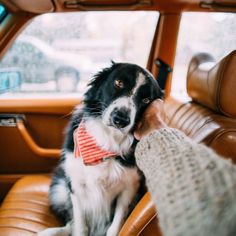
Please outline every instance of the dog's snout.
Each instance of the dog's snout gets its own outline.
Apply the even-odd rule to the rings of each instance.
[[[112,121],[115,127],[116,126],[118,128],[123,128],[129,125],[130,123],[130,111],[129,111],[126,109],[115,109],[111,114]]]

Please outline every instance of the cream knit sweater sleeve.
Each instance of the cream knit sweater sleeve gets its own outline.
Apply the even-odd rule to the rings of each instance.
[[[228,236],[236,236],[236,167],[230,162],[220,157],[204,145],[195,143],[178,130],[169,128],[163,128],[142,139],[138,144],[135,153],[137,164],[144,174],[146,178],[147,186],[157,209],[158,216],[163,235],[168,236]]]

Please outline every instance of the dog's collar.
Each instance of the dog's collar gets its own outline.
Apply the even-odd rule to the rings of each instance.
[[[98,164],[107,159],[110,158],[118,156],[118,154],[113,152],[107,151],[102,149],[97,145],[96,141],[87,131],[85,125],[86,124],[82,121],[79,125],[79,126],[74,132],[74,151],[75,157],[80,157],[82,158],[85,165],[94,165]]]

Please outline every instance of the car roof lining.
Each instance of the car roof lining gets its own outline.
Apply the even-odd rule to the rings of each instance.
[[[236,12],[236,4],[235,0],[214,0],[210,1],[206,0],[33,0],[1,0],[2,3],[7,7],[9,11],[14,12],[26,12],[36,14],[48,13],[57,12],[86,11],[101,10],[156,10],[161,12],[178,13],[184,11],[225,11]]]

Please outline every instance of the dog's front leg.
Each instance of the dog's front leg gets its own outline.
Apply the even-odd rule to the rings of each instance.
[[[40,232],[37,233],[37,236],[70,236],[71,234],[71,222],[69,222],[65,225],[67,226],[61,227],[49,228]]]
[[[133,199],[137,191],[137,188],[133,188],[133,190],[132,191],[132,186],[131,189],[128,189],[126,190],[118,197],[113,220],[106,234],[106,236],[117,236],[127,215],[129,206]]]
[[[82,207],[81,207],[79,199],[76,193],[72,193],[71,196],[72,205],[73,209],[73,224],[72,235],[75,236],[88,236],[88,228],[85,221],[83,212],[82,211]]]

